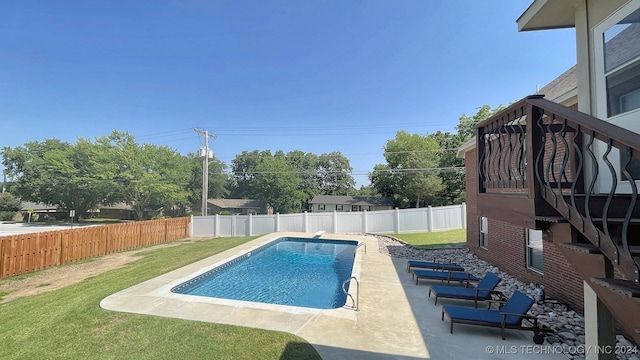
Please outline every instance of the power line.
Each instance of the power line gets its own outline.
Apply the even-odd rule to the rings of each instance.
[[[352,175],[367,175],[371,173],[388,173],[393,174],[419,172],[464,172],[466,167],[433,167],[431,168],[420,168],[398,169],[370,170],[372,171],[363,170],[351,171],[352,172],[338,170],[320,171],[320,172],[311,170],[307,171],[255,171],[249,170],[245,172],[228,172],[232,175],[245,175],[268,174],[291,174],[316,175],[319,173],[326,174],[331,174],[348,173]]]

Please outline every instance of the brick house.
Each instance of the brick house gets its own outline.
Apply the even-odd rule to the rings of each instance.
[[[464,156],[467,176],[467,245],[480,257],[523,281],[543,284],[548,296],[567,302],[584,315],[587,346],[614,346],[617,330],[640,344],[640,218],[640,207],[636,206],[640,176],[640,70],[640,0],[535,0],[517,21],[520,31],[576,27],[577,64],[534,95],[513,104],[503,111],[478,124],[476,136],[459,149],[459,155]],[[591,352],[586,358],[608,358],[613,355]]]
[[[578,311],[583,312],[582,281],[559,251],[552,244],[542,247],[541,230],[529,229],[502,221],[478,215],[478,196],[477,177],[467,176],[466,181],[468,226],[467,231],[467,244],[480,258],[497,266],[521,280],[527,282],[544,284],[549,296],[566,302]],[[538,91],[544,98],[577,110],[577,88],[576,65],[568,70]],[[465,159],[466,174],[477,174],[477,164],[476,137],[473,137],[458,149],[457,157]],[[481,230],[485,233],[482,245],[479,240]]]

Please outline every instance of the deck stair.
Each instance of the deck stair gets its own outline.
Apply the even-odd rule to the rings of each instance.
[[[561,243],[560,249],[584,280],[588,283],[611,312],[624,332],[640,345],[640,216],[637,185],[640,181],[640,175],[632,176],[632,160],[640,162],[640,135],[580,112],[546,100],[539,96],[531,96],[513,105],[478,125],[477,142],[480,193],[495,193],[497,188],[508,188],[510,193],[522,193],[535,200],[534,210],[537,227],[547,218],[556,223],[569,223],[573,229],[571,243]],[[626,155],[627,161],[612,160],[609,155],[616,152]],[[622,191],[617,188],[618,180],[624,176],[629,188]],[[611,183],[610,189],[602,189],[604,183]]]
[[[599,247],[593,244],[589,243],[563,243],[559,245],[565,248],[570,249],[571,249],[575,251],[580,252],[587,254],[602,254],[602,252]]]
[[[623,295],[634,298],[640,298],[640,285],[637,285],[630,281],[612,278],[591,278],[591,282],[592,281],[613,291],[615,291]]]

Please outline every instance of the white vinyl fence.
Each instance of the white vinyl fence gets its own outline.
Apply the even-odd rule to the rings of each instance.
[[[263,215],[234,215],[192,216],[190,236],[222,236],[226,237],[258,235],[282,231],[314,233],[320,231],[341,234],[376,233],[398,233],[427,232],[466,228],[466,203],[458,205],[409,209],[401,209],[377,211],[349,212],[334,212]]]

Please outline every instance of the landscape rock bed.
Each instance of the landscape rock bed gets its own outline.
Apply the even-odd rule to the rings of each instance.
[[[393,257],[417,260],[437,261],[447,263],[457,263],[463,266],[467,272],[481,278],[488,270],[503,279],[496,288],[508,297],[516,290],[520,291],[535,299],[536,291],[536,284],[525,284],[479,258],[464,245],[433,249],[422,249],[414,247],[392,236],[373,234],[378,240],[379,252]],[[542,302],[535,303],[529,312],[530,315],[538,316],[540,325],[553,329],[553,333],[549,333],[545,338],[545,346],[552,346],[554,350],[561,348],[564,354],[570,359],[585,359],[585,341],[584,318],[564,304],[547,298]],[[637,347],[621,335],[617,335],[617,348],[622,349],[631,349],[631,351],[617,352],[617,359],[624,360],[640,360],[640,354],[634,353]]]

